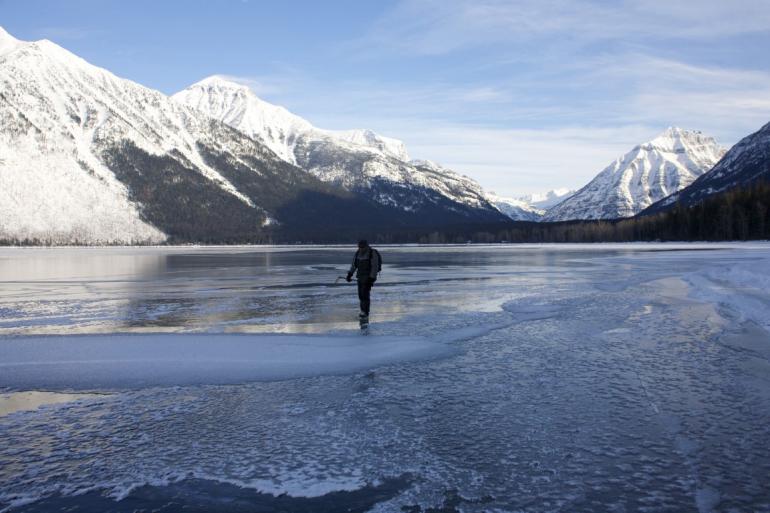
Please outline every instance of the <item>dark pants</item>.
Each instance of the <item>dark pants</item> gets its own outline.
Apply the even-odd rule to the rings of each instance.
[[[368,316],[370,309],[370,294],[373,283],[367,276],[362,278],[358,278],[357,284],[358,286],[358,295],[360,302],[360,309]]]

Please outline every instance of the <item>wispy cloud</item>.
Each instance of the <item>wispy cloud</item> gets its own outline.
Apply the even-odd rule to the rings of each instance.
[[[612,118],[619,123],[633,122],[658,123],[665,122],[700,129],[731,142],[766,123],[770,118],[770,72],[726,67],[698,66],[673,60],[635,54],[630,54],[621,59],[601,59],[582,75],[583,80],[597,82],[613,82],[619,90],[626,89],[623,111],[614,112]]]
[[[225,78],[248,86],[258,95],[269,101],[281,104],[325,128],[340,129],[363,126],[362,122],[373,119],[408,118],[437,118],[453,119],[459,116],[469,119],[489,119],[488,112],[503,104],[510,114],[524,117],[540,114],[540,108],[523,106],[519,109],[511,107],[515,91],[502,87],[479,85],[459,85],[441,81],[423,84],[415,84],[411,82],[382,82],[360,79],[339,80],[333,83],[294,70],[289,72],[257,76],[219,75]]]
[[[218,74],[221,78],[247,86],[257,95],[266,97],[275,96],[291,93],[296,82],[290,75],[250,76],[239,76],[223,74]]]
[[[390,119],[427,119],[451,123],[505,128],[554,127],[575,125],[620,126],[640,124],[663,127],[674,124],[707,130],[731,142],[770,119],[770,72],[723,67],[699,66],[642,54],[625,54],[618,56],[597,58],[568,70],[561,84],[554,86],[552,76],[514,83],[504,78],[490,85],[454,84],[441,81],[419,84],[404,82],[379,83],[366,80],[340,80],[332,84],[297,72],[259,77],[230,77],[249,86],[259,95],[288,107],[328,128],[342,129]]]
[[[697,2],[672,2],[668,0],[632,0],[620,2],[604,2],[588,0],[457,0],[450,2],[438,0],[404,0],[378,22],[366,36],[357,42],[369,51],[376,49],[398,49],[430,55],[449,53],[464,48],[503,42],[513,45],[524,43],[550,46],[622,39],[628,42],[650,37],[668,39],[691,39],[720,37],[770,31],[770,11],[765,0],[701,0]]]

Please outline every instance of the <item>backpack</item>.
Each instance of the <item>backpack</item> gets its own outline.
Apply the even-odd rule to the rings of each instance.
[[[370,255],[369,259],[370,265],[371,266],[372,255],[376,253],[378,257],[378,261],[379,263],[377,271],[378,273],[382,271],[382,259],[381,255],[378,250],[374,249],[375,248],[370,248]]]

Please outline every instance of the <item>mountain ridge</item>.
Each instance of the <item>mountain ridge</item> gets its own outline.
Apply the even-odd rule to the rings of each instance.
[[[171,100],[163,94],[117,76],[86,61],[48,41],[9,43],[9,37],[3,37],[5,51],[0,58],[0,150],[5,157],[0,167],[0,238],[8,240],[40,240],[52,243],[158,243],[166,241],[264,241],[270,236],[265,229],[277,218],[282,224],[319,208],[332,218],[321,206],[294,199],[307,193],[323,199],[349,215],[350,206],[362,201],[325,184],[278,158],[271,150],[226,125]],[[361,206],[367,213],[378,206]]]
[[[334,184],[382,204],[413,212],[434,210],[436,205],[443,204],[455,214],[462,215],[469,221],[498,221],[506,218],[488,200],[484,191],[478,182],[428,160],[410,160],[403,142],[365,130],[337,131],[319,129],[303,118],[261,99],[247,87],[218,76],[212,76],[200,81],[173,95],[173,99],[185,105],[198,109],[253,137],[270,142],[276,153],[288,162],[293,163],[325,182]]]
[[[543,219],[550,222],[583,219],[612,219],[630,217],[640,212],[652,204],[686,187],[698,177],[710,170],[724,154],[726,150],[719,145],[714,138],[703,135],[701,131],[692,131],[670,126],[650,141],[636,146],[624,155],[616,159],[587,184],[570,197],[547,211]]]
[[[553,207],[567,199],[576,192],[576,190],[567,188],[556,188],[543,193],[537,193],[520,196],[517,199],[524,202],[533,207],[546,210]]]
[[[710,170],[699,177],[687,187],[653,204],[643,211],[640,215],[646,215],[663,211],[677,204],[690,207],[701,202],[710,197],[732,189],[749,187],[762,180],[770,182],[770,122],[755,132],[743,138],[725,153],[722,157]]]
[[[545,213],[545,209],[540,209],[531,205],[524,200],[517,198],[500,196],[492,192],[488,192],[487,197],[496,208],[512,220],[517,221],[530,221],[539,222]]]
[[[414,196],[414,210],[380,201],[320,178],[282,159],[262,141],[149,88],[117,76],[48,41],[23,42],[4,32],[0,36],[0,153],[0,241],[38,241],[55,244],[93,244],[185,242],[263,242],[312,238],[356,237],[370,230],[385,232],[410,226],[481,219],[498,219],[496,210],[458,202],[430,188],[413,187],[400,197]],[[381,193],[394,194],[392,185]]]
[[[257,136],[283,159],[293,164],[297,163],[294,154],[294,143],[301,137],[309,137],[313,139],[333,139],[342,144],[348,144],[408,161],[409,157],[403,142],[397,139],[382,136],[368,129],[336,130],[327,130],[316,127],[307,120],[283,107],[264,100],[255,94],[248,86],[220,75],[213,75],[203,79],[172,95],[172,99],[201,111],[234,127],[251,136]]]

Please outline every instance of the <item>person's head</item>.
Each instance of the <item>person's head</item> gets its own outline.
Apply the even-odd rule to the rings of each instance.
[[[363,239],[362,239],[358,241],[358,248],[360,249],[364,249],[368,247],[368,243],[367,240]]]

